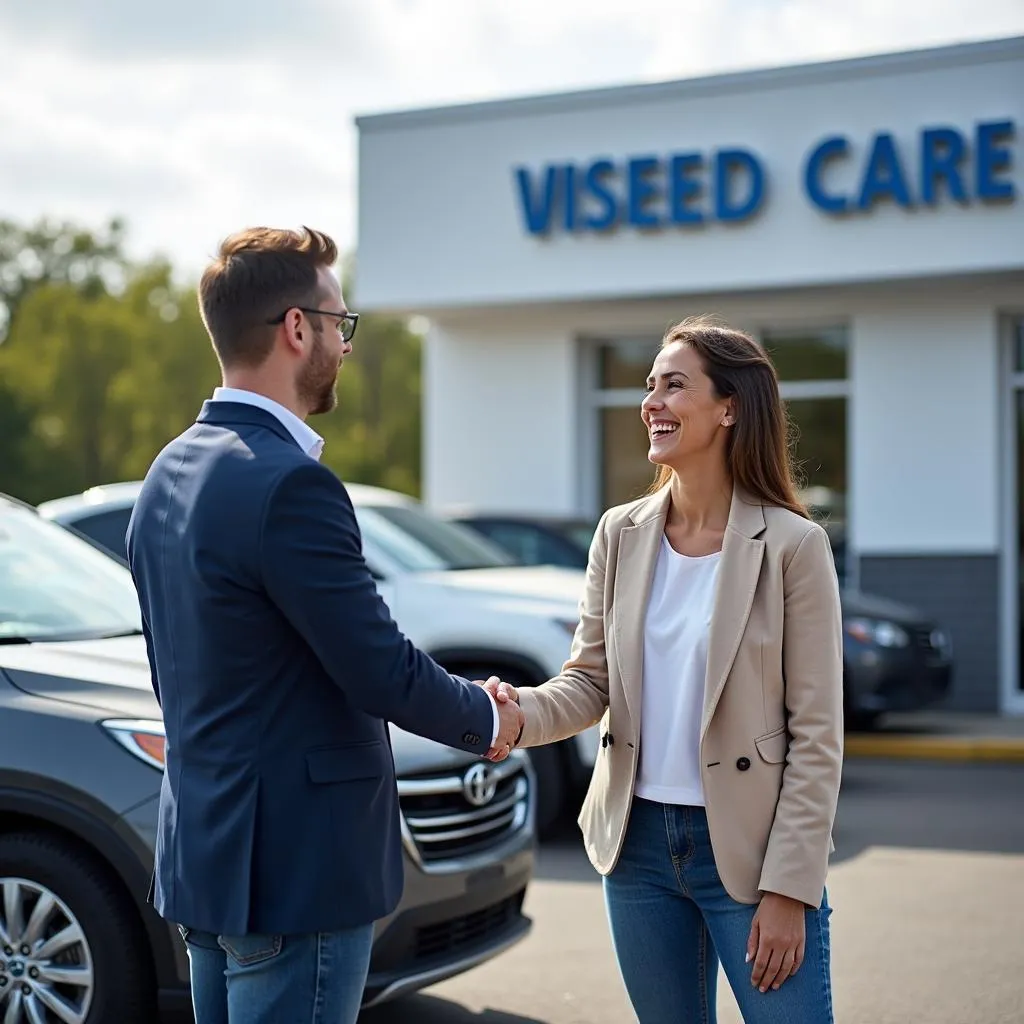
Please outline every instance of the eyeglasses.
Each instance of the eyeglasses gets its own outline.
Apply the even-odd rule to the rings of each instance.
[[[332,318],[338,321],[338,329],[343,341],[349,341],[354,335],[360,314],[347,312],[343,313],[334,311],[293,306],[275,318],[267,321],[268,325],[279,324],[283,322],[288,312],[292,309],[297,309],[308,314],[315,314]]]

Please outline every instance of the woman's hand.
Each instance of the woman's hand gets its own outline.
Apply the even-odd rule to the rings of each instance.
[[[491,676],[485,682],[475,681],[487,691],[497,704],[499,716],[503,719],[508,717],[508,713],[515,713],[515,727],[509,735],[503,738],[501,743],[487,752],[486,757],[493,762],[498,762],[507,758],[518,743],[522,735],[524,720],[522,712],[519,706],[518,694],[515,687],[496,676]]]
[[[765,893],[755,913],[747,947],[746,962],[754,961],[751,979],[753,985],[763,993],[770,987],[776,990],[798,970],[804,959],[805,945],[805,906],[803,902],[777,893]]]
[[[500,680],[496,677],[490,677],[484,685],[484,688],[500,703],[505,703],[509,701],[519,703],[518,693],[515,687],[508,683]]]

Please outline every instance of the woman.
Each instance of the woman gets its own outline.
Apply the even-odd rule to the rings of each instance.
[[[832,1020],[826,875],[842,764],[842,640],[838,585],[828,539],[797,499],[787,451],[786,418],[773,365],[751,337],[703,318],[681,322],[667,333],[652,369],[640,414],[650,437],[649,459],[660,468],[649,496],[604,513],[592,544],[580,620],[568,662],[559,676],[535,688],[488,685],[503,699],[518,700],[525,720],[520,747],[559,741],[600,721],[600,748],[580,820],[589,857],[602,876],[614,947],[626,989],[641,1024],[714,1020],[719,959],[747,1024],[826,1024]]]

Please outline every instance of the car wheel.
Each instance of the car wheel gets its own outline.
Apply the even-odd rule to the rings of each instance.
[[[845,718],[847,728],[852,731],[868,732],[874,730],[877,726],[881,716],[880,712],[866,711],[855,711],[846,713]]]
[[[75,847],[59,838],[32,832],[0,836],[0,1019],[6,1024],[45,1024],[72,1021],[94,1024],[155,1019],[155,989],[141,931],[128,900],[105,870]]]

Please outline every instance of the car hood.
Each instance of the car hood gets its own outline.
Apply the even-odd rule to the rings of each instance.
[[[531,567],[510,567],[450,571],[416,574],[415,578],[420,582],[456,590],[564,604],[570,604],[575,610],[582,595],[585,581],[585,571],[551,566]]]
[[[52,642],[40,642],[22,645],[0,646],[0,667],[18,688],[32,695],[65,701],[131,718],[160,718],[160,709],[152,690],[145,641],[140,635],[99,640]]]
[[[161,720],[161,711],[152,689],[145,640],[141,637],[134,636],[113,639],[0,646],[0,668],[20,690],[38,697],[58,700],[94,709],[105,714],[134,719]],[[408,733],[394,725],[390,727],[397,771],[401,775],[442,772],[462,768],[476,760],[475,756]]]
[[[844,616],[861,616],[885,620],[904,625],[922,625],[928,622],[930,618],[918,609],[890,599],[853,590],[843,590],[841,597]]]

